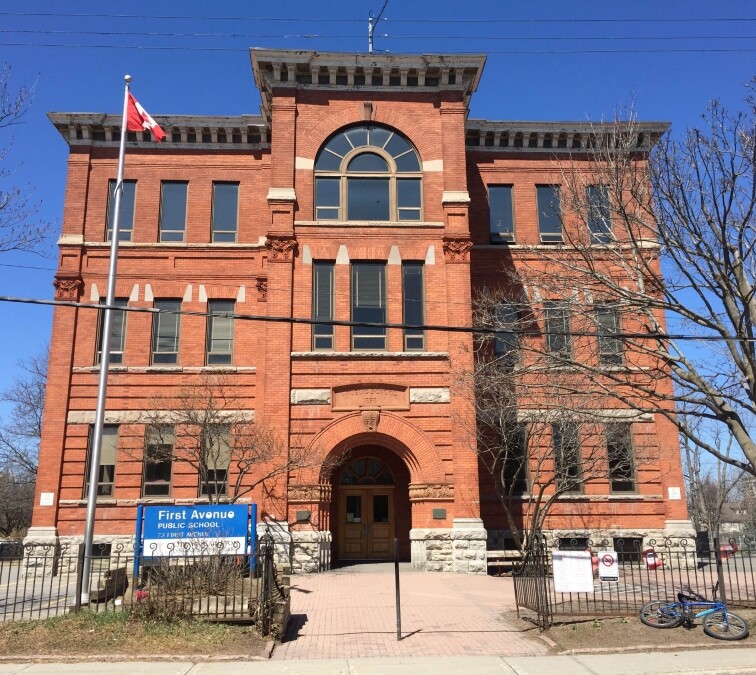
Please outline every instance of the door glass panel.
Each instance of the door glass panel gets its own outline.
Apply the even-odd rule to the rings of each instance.
[[[346,522],[350,522],[361,523],[361,495],[346,495]]]
[[[375,494],[373,497],[373,523],[389,523],[389,499],[387,494]]]

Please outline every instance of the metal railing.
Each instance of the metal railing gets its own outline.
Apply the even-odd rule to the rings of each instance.
[[[541,627],[547,627],[557,620],[581,617],[619,616],[636,614],[645,603],[658,599],[674,600],[678,591],[688,589],[710,598],[715,584],[719,581],[719,596],[732,608],[756,607],[756,541],[746,538],[721,541],[715,539],[713,547],[696,546],[695,538],[679,538],[649,539],[643,543],[641,538],[591,540],[578,535],[560,537],[555,550],[590,550],[594,569],[593,592],[558,592],[554,584],[552,551],[542,537],[529,549],[513,575],[518,614],[525,609]],[[616,581],[600,581],[597,571],[602,552],[614,550],[618,558],[618,577]]]
[[[126,611],[168,618],[194,617],[209,620],[249,621],[270,628],[275,583],[269,583],[274,576],[273,545],[265,543],[254,556],[209,552],[142,559],[138,576],[134,577],[134,554],[123,545],[95,545],[89,579],[83,580],[80,573],[83,565],[83,546],[71,547],[50,545],[26,547],[14,558],[0,558],[0,620],[43,619],[86,608],[81,604],[82,588],[86,583],[90,591],[88,609],[94,612]]]

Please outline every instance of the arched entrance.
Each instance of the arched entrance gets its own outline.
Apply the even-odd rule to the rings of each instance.
[[[355,448],[347,454],[343,463],[334,470],[332,481],[331,521],[336,545],[334,553],[339,562],[388,560],[393,558],[393,542],[395,537],[400,541],[400,558],[409,559],[409,531],[411,527],[409,496],[409,471],[402,461],[393,453],[380,446],[371,445]]]

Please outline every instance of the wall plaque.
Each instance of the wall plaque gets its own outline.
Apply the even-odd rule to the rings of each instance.
[[[409,388],[401,385],[373,384],[340,385],[332,389],[332,410],[341,412],[346,411],[373,410],[409,410]]]

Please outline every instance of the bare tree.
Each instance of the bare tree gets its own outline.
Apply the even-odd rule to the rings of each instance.
[[[0,148],[0,253],[14,250],[27,251],[38,251],[48,240],[51,234],[51,225],[45,222],[32,222],[38,210],[38,205],[33,196],[34,188],[11,184],[17,168],[7,166],[6,162],[12,149],[12,139],[4,141],[5,145]],[[12,86],[11,77],[12,73],[10,65],[5,63],[0,71],[0,132],[6,132],[9,128],[22,122],[32,103],[34,95],[34,87],[16,89]]]
[[[320,464],[323,458],[311,449],[288,444],[271,427],[252,418],[249,402],[239,393],[239,389],[223,375],[203,375],[196,384],[182,388],[175,396],[168,396],[153,400],[145,420],[147,424],[144,457],[148,470],[176,463],[189,465],[197,472],[200,497],[215,503],[222,501],[233,502],[252,492],[261,484],[269,484],[292,472]]]
[[[31,523],[45,393],[47,374],[48,350],[47,345],[39,354],[19,363],[20,373],[13,380],[9,388],[0,394],[0,401],[10,405],[10,413],[8,423],[0,422],[0,536],[22,535]]]
[[[33,481],[37,471],[38,453],[42,424],[49,354],[49,349],[46,345],[41,352],[19,363],[20,373],[13,380],[9,388],[0,394],[0,401],[10,405],[10,413],[8,421],[0,426],[0,470],[17,477]]]
[[[455,394],[468,400],[476,413],[473,422],[462,417],[454,423],[470,426],[469,433],[480,463],[492,477],[494,487],[516,547],[524,551],[547,524],[549,516],[569,497],[573,497],[570,512],[573,521],[580,518],[578,502],[591,485],[602,483],[601,491],[635,491],[640,479],[639,470],[647,464],[655,449],[647,446],[647,440],[633,437],[630,425],[640,417],[632,410],[605,409],[607,398],[580,394],[585,385],[581,374],[561,366],[568,345],[566,336],[560,336],[559,351],[545,351],[534,334],[537,318],[533,307],[510,289],[481,289],[474,301],[474,323],[490,330],[476,336],[472,369],[455,372]]]
[[[617,404],[665,417],[677,426],[683,438],[720,461],[756,475],[756,440],[753,435],[756,418],[756,185],[756,79],[750,84],[746,112],[731,113],[714,101],[703,116],[703,128],[690,128],[680,141],[667,134],[656,141],[632,114],[609,124],[596,124],[589,139],[591,151],[554,160],[562,176],[561,219],[565,246],[532,247],[530,257],[511,274],[522,288],[568,305],[575,334],[594,343],[594,358],[577,353],[563,364],[586,376],[580,395],[592,393],[614,399]],[[735,440],[734,451],[726,455],[712,439],[711,425],[719,426]],[[607,367],[607,350],[618,354],[615,368]]]
[[[716,460],[683,435],[682,441],[689,514],[697,532],[707,531],[711,540],[720,536],[726,505],[732,505],[740,501],[741,487],[745,472],[727,463]],[[732,450],[733,438],[720,427],[711,430],[710,442],[715,444],[721,454],[728,457]],[[700,425],[701,420],[684,422],[689,426]]]

